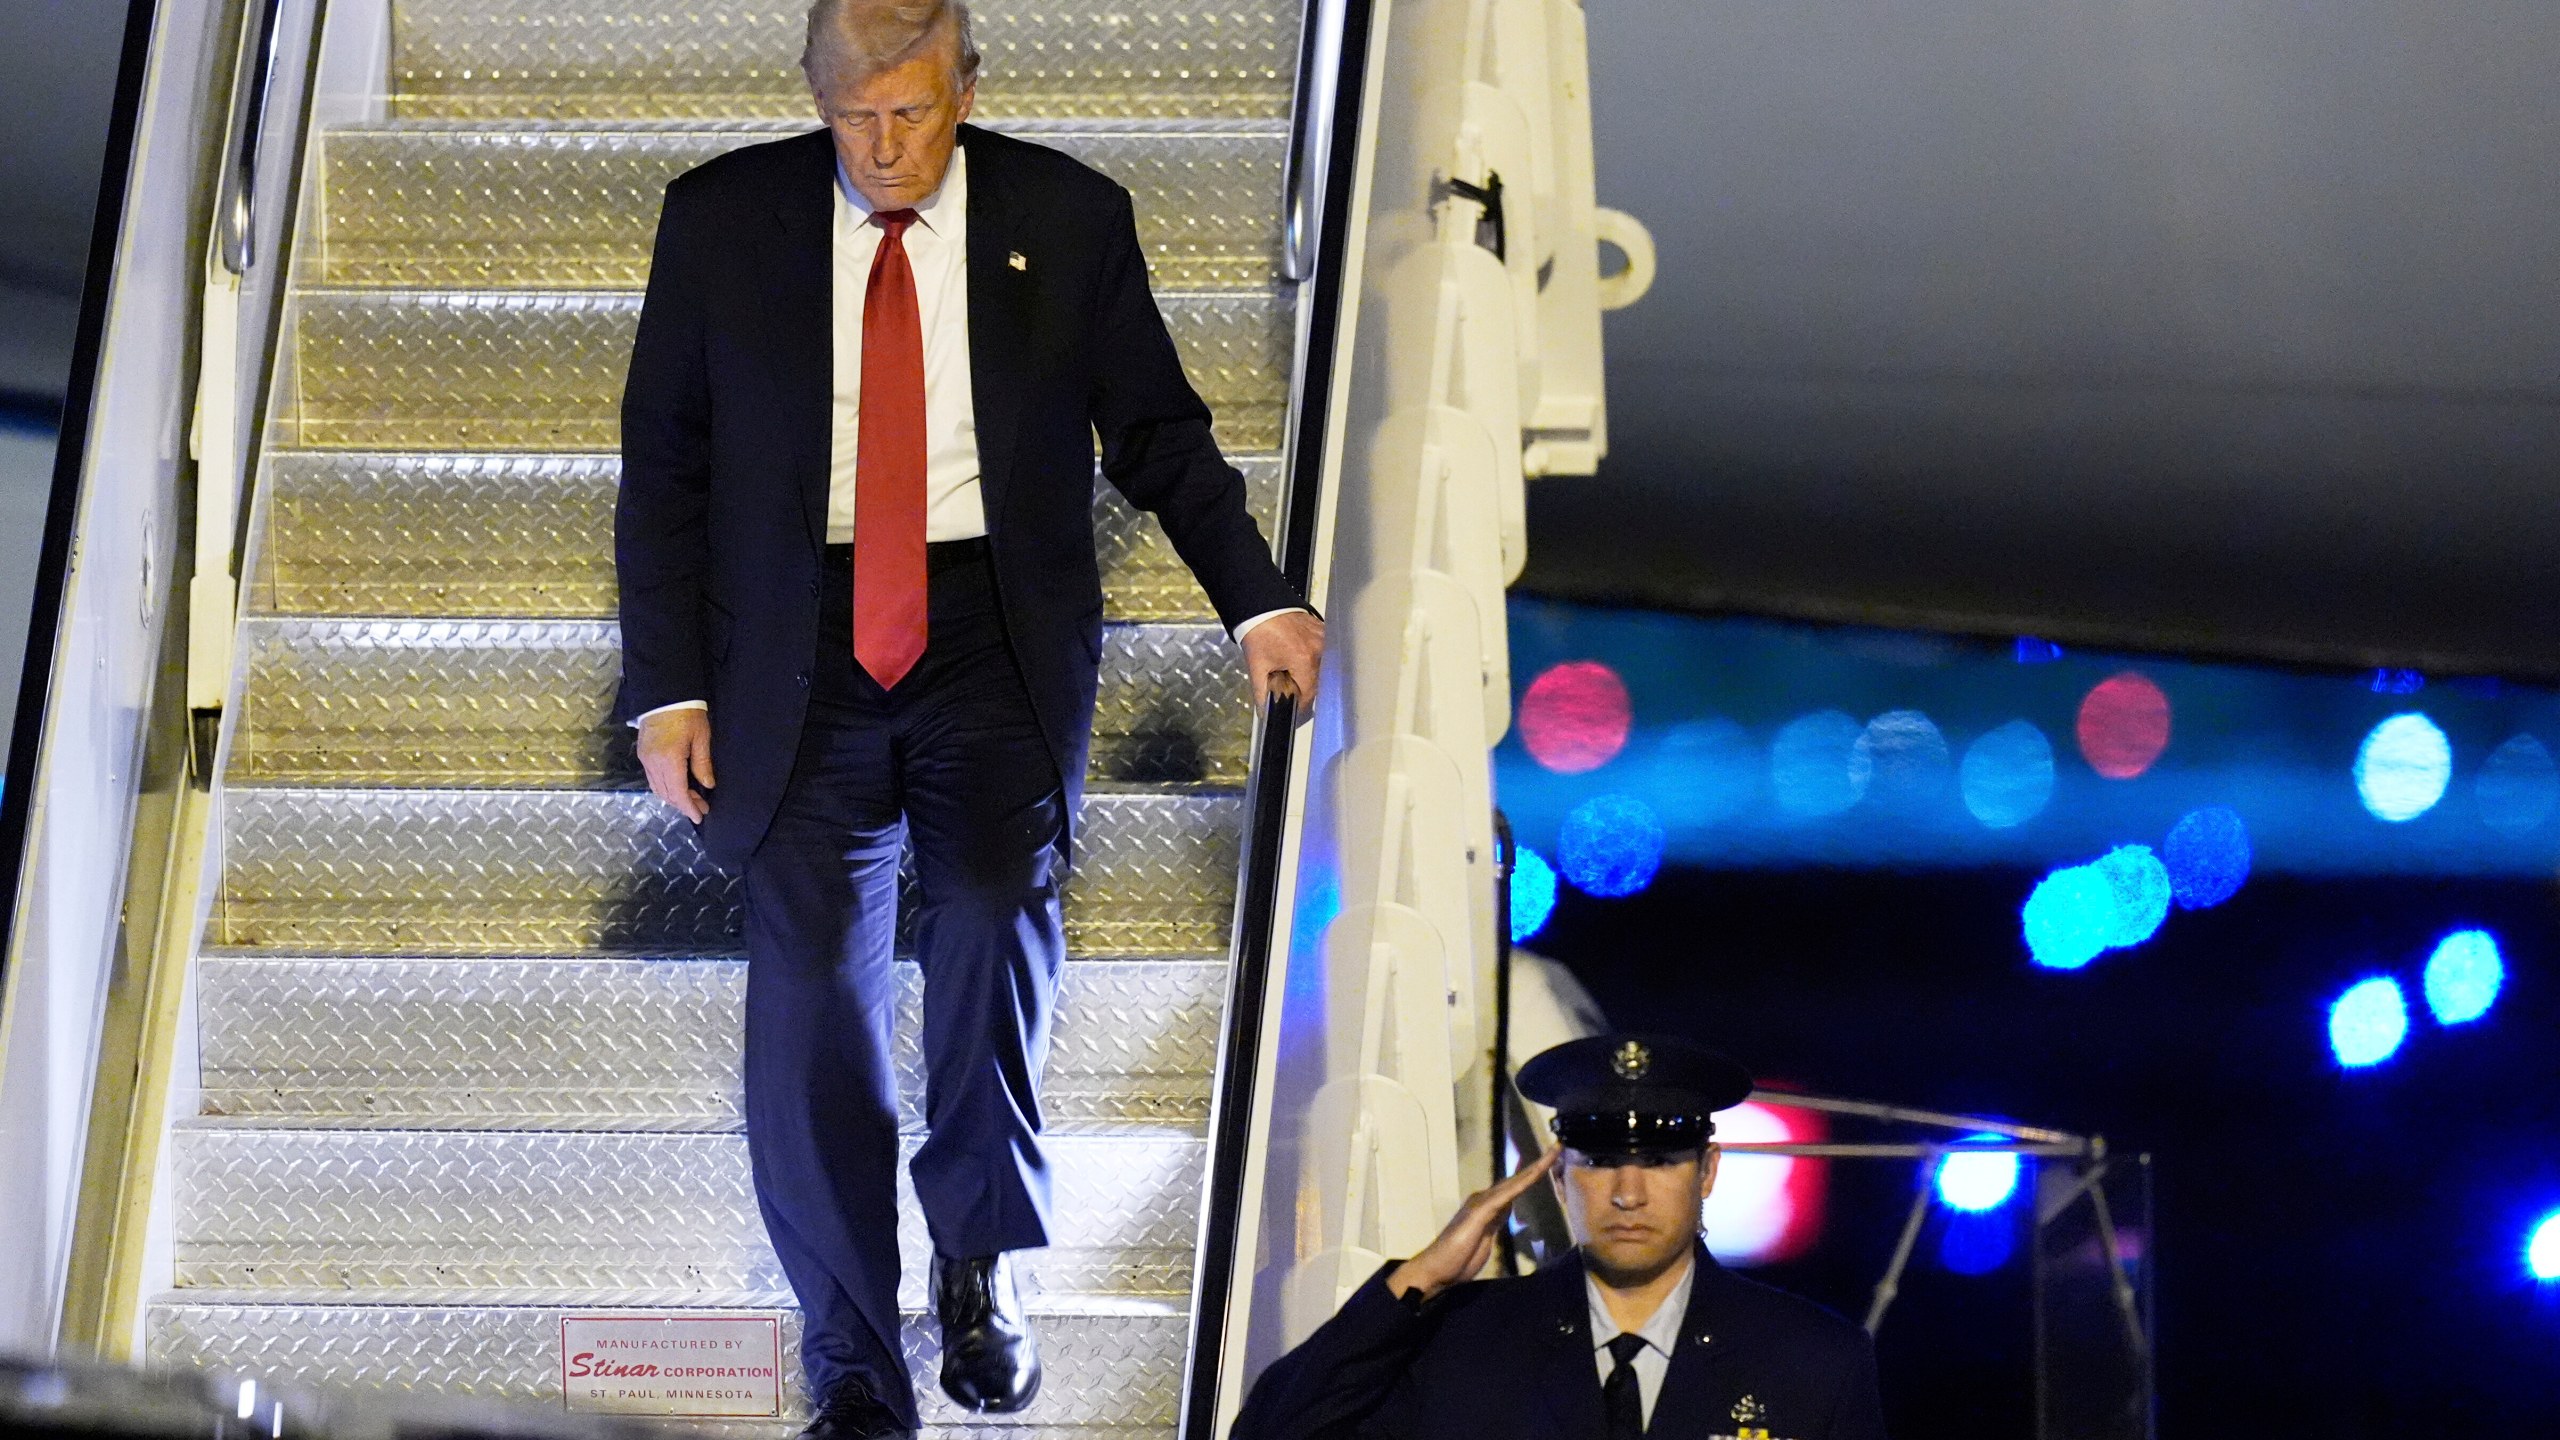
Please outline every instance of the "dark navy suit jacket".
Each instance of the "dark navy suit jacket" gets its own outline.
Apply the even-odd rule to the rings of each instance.
[[[1272,1365],[1254,1387],[1230,1435],[1236,1440],[1606,1440],[1606,1421],[1582,1264],[1578,1255],[1525,1278],[1470,1281],[1417,1308],[1388,1291],[1386,1266],[1302,1345]],[[1647,1427],[1651,1437],[1766,1437],[1770,1440],[1884,1440],[1871,1343],[1862,1330],[1818,1305],[1739,1277],[1718,1265],[1700,1246],[1690,1303]]]
[[[616,711],[624,719],[688,698],[710,702],[717,790],[701,838],[717,860],[741,863],[769,828],[797,751],[817,645],[851,640],[817,634],[832,426],[832,142],[824,130],[726,153],[669,184],[623,399],[623,468],[616,534],[624,674]],[[1227,625],[1304,601],[1280,573],[1246,506],[1243,480],[1212,443],[1209,412],[1188,381],[1151,295],[1127,191],[1058,151],[962,126],[969,168],[967,300],[981,485],[1004,622],[1072,814],[1083,780],[1097,680],[1103,601],[1090,515],[1097,434],[1103,472],[1136,506],[1154,513]]]

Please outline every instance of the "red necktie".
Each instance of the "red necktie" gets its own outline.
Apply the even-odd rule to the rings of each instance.
[[[884,231],[866,284],[859,398],[853,561],[853,648],[858,663],[885,689],[896,687],[923,654],[927,644],[926,475],[926,409],[921,327],[913,273],[900,236],[918,217],[913,209],[877,211],[872,218]]]

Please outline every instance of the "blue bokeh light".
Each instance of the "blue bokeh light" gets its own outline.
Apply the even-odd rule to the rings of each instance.
[[[1651,882],[1660,867],[1667,836],[1652,807],[1630,796],[1606,793],[1584,802],[1567,815],[1559,834],[1558,859],[1563,875],[1585,893],[1604,898],[1618,898],[1638,892]]]
[[[1671,824],[1686,826],[1709,825],[1739,813],[1752,799],[1766,767],[1764,758],[1746,729],[1728,718],[1712,717],[1673,725],[1653,744],[1645,789]]]
[[[1779,807],[1790,816],[1809,819],[1833,816],[1852,808],[1866,793],[1872,774],[1872,761],[1859,744],[1866,730],[1858,721],[1835,709],[1799,717],[1783,727],[1773,739],[1770,763],[1771,782]]]
[[[2016,663],[2023,665],[2043,664],[2058,661],[2064,657],[2063,647],[2054,642],[2030,635],[2020,635],[2014,640],[2013,657]]]
[[[2232,897],[2248,879],[2254,856],[2245,823],[2236,811],[2226,807],[2209,807],[2187,813],[2171,828],[2160,855],[2168,872],[2176,902],[2183,909],[2202,909],[2217,905]]]
[[[1975,819],[1988,828],[2005,829],[2021,825],[2041,814],[2052,798],[2055,782],[2055,756],[2046,735],[2032,723],[2019,718],[1978,736],[1966,749],[1959,770],[1959,784],[1964,803]]]
[[[1510,883],[1509,930],[1512,942],[1524,941],[1542,929],[1552,914],[1557,900],[1557,876],[1549,862],[1535,850],[1525,846],[1517,846]]]
[[[1939,799],[1946,789],[1951,767],[1949,747],[1934,721],[1918,710],[1893,710],[1871,718],[1855,744],[1853,765],[1862,764],[1869,776],[1869,801],[1903,812],[1920,811]]]
[[[2408,711],[2379,722],[2364,740],[2354,763],[2354,779],[2362,804],[2376,818],[2392,823],[2408,822],[2429,811],[2440,801],[2451,779],[2452,751],[2445,733],[2425,714]]]
[[[2110,949],[2139,945],[2151,938],[2166,918],[2174,896],[2171,876],[2160,859],[2147,845],[2118,846],[2094,864],[2112,890],[2114,909],[2106,941]]]
[[[2008,1263],[2015,1251],[2015,1224],[2005,1213],[1971,1214],[1958,1212],[1950,1215],[1940,1237],[1939,1254],[1941,1264],[1951,1272],[1972,1277],[1992,1273]]]
[[[1293,919],[1293,934],[1299,937],[1314,937],[1322,935],[1338,916],[1342,907],[1339,879],[1330,872],[1319,872],[1302,888]]]
[[[1291,1007],[1323,1003],[1325,966],[1312,963],[1295,963],[1297,959],[1311,955],[1325,940],[1330,926],[1338,917],[1342,908],[1339,876],[1329,868],[1317,863],[1303,873],[1292,922],[1291,943],[1293,962],[1286,967],[1286,987]]]
[[[2503,985],[2505,966],[2495,938],[2484,930],[2466,929],[2450,933],[2440,941],[2424,968],[2422,990],[2430,1012],[2441,1025],[2456,1025],[2478,1020],[2492,1007]]]
[[[2370,680],[2369,687],[2374,693],[2397,695],[2415,694],[2424,689],[2426,682],[2423,673],[2412,669],[2386,667],[2377,669]]]
[[[2560,1212],[2555,1212],[2542,1218],[2530,1233],[2526,1248],[2526,1260],[2528,1271],[2535,1280],[2546,1282],[2560,1280]]]
[[[1948,1152],[1941,1160],[1935,1182],[1940,1199],[1949,1209],[1976,1215],[1994,1210],[2005,1204],[2017,1190],[2022,1167],[2019,1155],[2009,1150],[1967,1152],[1960,1149]],[[1971,1142],[2005,1143],[2007,1137],[1994,1134],[1978,1134],[1967,1138]]]
[[[2509,738],[2490,754],[2474,781],[2474,800],[2483,822],[2504,834],[2520,837],[2540,827],[2560,805],[2560,768],[2542,742],[2531,734],[2520,733]]]
[[[2058,868],[2038,883],[2021,909],[2022,930],[2034,964],[2048,969],[2075,970],[2088,964],[2106,949],[2115,926],[2117,905],[2114,886],[2094,865]]]
[[[2400,984],[2390,977],[2371,977],[2348,988],[2331,1007],[2328,1025],[2330,1045],[2340,1066],[2359,1069],[2381,1063],[2396,1053],[2406,1037],[2409,1026],[2407,1004]]]

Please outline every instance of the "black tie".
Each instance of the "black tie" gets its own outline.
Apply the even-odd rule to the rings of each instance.
[[[1616,1363],[1604,1383],[1603,1394],[1609,1440],[1640,1440],[1645,1428],[1641,1383],[1634,1365],[1635,1357],[1647,1347],[1643,1336],[1633,1333],[1622,1333],[1608,1342],[1606,1347]]]

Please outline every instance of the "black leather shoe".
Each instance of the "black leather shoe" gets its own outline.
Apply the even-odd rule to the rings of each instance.
[[[932,1301],[942,1332],[941,1386],[954,1402],[971,1411],[1006,1414],[1024,1408],[1037,1394],[1041,1378],[1036,1339],[1016,1291],[1007,1255],[960,1259],[935,1256],[931,1280]]]
[[[914,1434],[861,1379],[848,1379],[831,1392],[807,1427],[800,1434],[800,1440],[914,1440]]]

